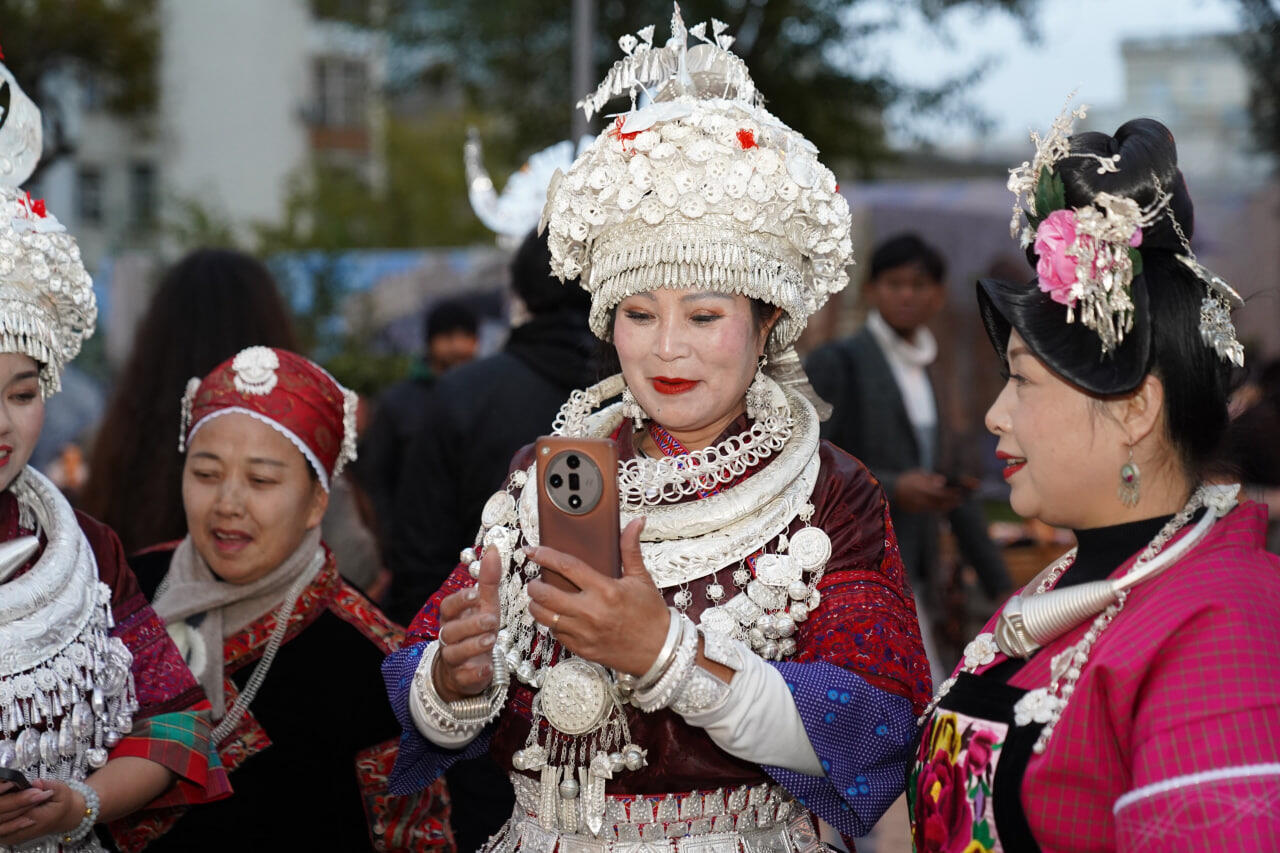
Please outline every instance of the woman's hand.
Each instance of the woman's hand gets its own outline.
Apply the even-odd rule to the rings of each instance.
[[[80,823],[86,807],[82,796],[60,781],[36,779],[29,790],[14,792],[12,783],[0,783],[0,846],[13,846],[38,838],[56,833],[61,834],[74,830]]]
[[[498,591],[501,574],[498,551],[491,547],[486,550],[482,559],[477,585],[454,593],[443,600],[440,607],[439,651],[436,655],[433,673],[433,683],[439,696],[447,702],[482,693],[489,687],[493,677],[492,652],[499,626],[499,606]]]
[[[669,616],[665,601],[645,568],[640,548],[640,536],[644,523],[642,518],[629,524],[621,536],[622,578],[614,579],[605,577],[579,559],[547,547],[527,548],[528,557],[542,567],[557,572],[579,588],[578,592],[562,591],[538,579],[529,583],[530,613],[538,622],[551,628],[556,638],[575,655],[622,672],[638,675],[644,674],[657,658],[667,633]]]

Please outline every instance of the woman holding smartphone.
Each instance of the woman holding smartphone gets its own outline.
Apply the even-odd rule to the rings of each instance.
[[[677,11],[666,47],[652,47],[653,27],[619,40],[627,55],[585,105],[589,114],[634,83],[653,95],[653,104],[618,118],[550,188],[545,216],[555,275],[580,279],[592,297],[591,328],[616,347],[622,373],[570,397],[554,425],[559,438],[611,440],[620,460],[615,484],[622,517],[620,578],[608,576],[608,554],[594,565],[539,543],[539,465],[530,449],[516,456],[506,487],[489,501],[475,546],[410,627],[410,643],[383,665],[390,698],[406,734],[393,784],[406,790],[427,783],[458,759],[489,752],[512,772],[517,809],[487,849],[512,850],[812,850],[867,831],[901,791],[929,681],[912,602],[880,487],[860,463],[818,438],[818,417],[793,348],[809,316],[846,283],[851,256],[848,206],[809,142],[765,111],[720,22],[686,29]]]
[[[180,450],[186,453],[181,489],[189,534],[183,540],[147,549],[132,559],[141,584],[153,594],[154,606],[214,705],[213,739],[237,790],[227,801],[136,824],[132,837],[153,840],[149,849],[183,851],[243,849],[428,850],[452,847],[443,820],[447,803],[431,789],[413,797],[387,797],[385,783],[396,754],[397,723],[380,700],[376,663],[400,644],[404,632],[339,576],[335,559],[320,537],[331,483],[355,457],[357,398],[312,361],[285,350],[258,346],[246,348],[201,379],[191,378],[181,403]],[[323,694],[312,707],[304,697],[317,689]],[[262,819],[268,811],[301,819]]]
[[[1113,134],[1071,132],[1071,115],[1063,115],[1009,182],[1017,196],[1014,227],[1036,263],[1037,279],[1027,283],[980,281],[977,294],[987,331],[1008,372],[1008,382],[986,415],[1018,514],[1075,530],[1078,546],[1016,593],[965,650],[964,660],[922,717],[923,737],[909,787],[916,851],[1022,851],[1275,850],[1280,841],[1280,560],[1264,551],[1266,508],[1238,500],[1239,486],[1215,472],[1215,456],[1228,422],[1228,372],[1244,358],[1230,315],[1240,297],[1197,261],[1191,247],[1193,208],[1169,130],[1150,118],[1128,121]]]
[[[230,789],[210,743],[209,705],[128,568],[119,540],[111,529],[73,509],[50,480],[26,465],[41,434],[46,399],[59,390],[61,373],[95,329],[95,294],[74,240],[43,204],[17,189],[39,160],[40,116],[6,68],[0,65],[6,104],[0,120],[0,414],[0,770],[0,851],[101,851],[97,825],[138,811],[226,797]]]

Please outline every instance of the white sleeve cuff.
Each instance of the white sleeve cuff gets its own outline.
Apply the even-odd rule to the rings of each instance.
[[[729,697],[723,704],[708,711],[683,715],[686,722],[704,729],[715,743],[731,755],[759,764],[779,767],[813,776],[825,775],[820,761],[810,742],[790,691],[780,672],[750,650],[742,650],[742,667],[731,680]]]

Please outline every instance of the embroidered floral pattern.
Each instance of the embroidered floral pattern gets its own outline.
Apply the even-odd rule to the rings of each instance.
[[[934,715],[924,734],[920,750],[907,787],[908,802],[913,818],[913,843],[916,853],[999,853],[1002,849],[996,831],[992,805],[992,791],[997,766],[1008,728],[1005,724],[976,719],[952,712],[940,712]]]

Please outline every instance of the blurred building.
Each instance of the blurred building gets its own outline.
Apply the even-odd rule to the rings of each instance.
[[[289,185],[313,158],[358,170],[372,185],[382,180],[383,107],[379,96],[386,67],[384,38],[349,25],[314,18],[308,0],[220,0],[216,3],[161,0],[158,11],[160,55],[157,77],[159,92],[155,113],[140,120],[126,121],[105,110],[105,94],[97,80],[83,74],[65,73],[52,88],[65,106],[66,127],[76,150],[47,169],[33,188],[76,236],[90,272],[110,285],[101,289],[110,360],[119,360],[139,310],[145,306],[158,251],[166,248],[167,233],[161,225],[229,232],[244,241],[255,223],[280,221]]]
[[[1110,133],[1123,121],[1138,115],[1157,118],[1169,127],[1178,141],[1179,162],[1190,180],[1200,179],[1239,186],[1258,184],[1270,175],[1271,159],[1254,148],[1248,111],[1250,76],[1240,57],[1230,35],[1198,35],[1190,36],[1127,39],[1121,43],[1124,73],[1124,101],[1115,107],[1091,110],[1087,126]]]
[[[220,0],[216,4],[162,0],[158,11],[161,53],[158,70],[159,97],[155,113],[139,121],[125,121],[104,110],[105,94],[91,76],[67,74],[59,81],[58,96],[68,107],[68,129],[77,149],[41,175],[38,190],[77,237],[92,271],[99,258],[126,250],[157,247],[159,222],[182,221],[185,211],[195,208],[243,235],[254,222],[279,220],[288,180],[313,155],[360,170],[373,182],[380,178],[381,105],[376,97],[386,65],[382,38],[347,25],[314,19],[306,0]]]

